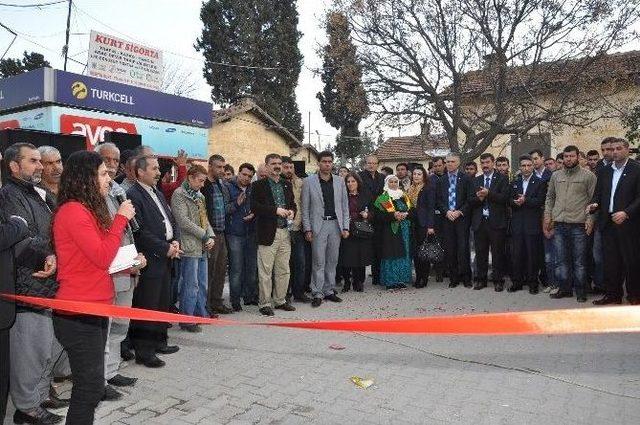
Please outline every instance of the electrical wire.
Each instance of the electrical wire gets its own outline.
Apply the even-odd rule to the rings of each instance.
[[[23,8],[37,8],[49,6],[67,2],[67,0],[57,0],[59,1],[55,1],[43,3],[19,4],[9,3],[0,3],[0,6],[6,7]]]

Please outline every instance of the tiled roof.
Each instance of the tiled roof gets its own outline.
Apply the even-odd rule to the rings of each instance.
[[[383,142],[378,148],[375,153],[379,160],[384,161],[396,160],[411,161],[419,161],[426,160],[437,154],[436,151],[449,151],[449,144],[446,134],[437,134],[428,136],[426,143],[422,144],[420,136],[412,136],[392,137]]]
[[[535,70],[531,65],[514,67],[508,70],[508,83],[511,88],[515,88],[519,85],[538,91],[550,89],[559,84],[578,78],[587,80],[591,82],[625,78],[635,80],[640,74],[640,51],[630,51],[618,53],[606,54],[593,57],[573,60],[549,62],[537,64]],[[476,70],[465,73],[462,77],[462,94],[466,95],[479,94],[487,94],[493,92],[493,86],[492,82],[495,71],[489,68]],[[444,92],[450,92],[451,85]]]

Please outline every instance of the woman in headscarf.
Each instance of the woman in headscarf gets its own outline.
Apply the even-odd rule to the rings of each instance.
[[[394,288],[405,288],[411,281],[412,277],[410,244],[411,240],[411,224],[408,218],[411,203],[407,195],[400,189],[399,180],[395,175],[390,175],[385,178],[384,192],[375,200],[374,205],[376,210],[374,216],[375,220],[381,229],[378,249],[381,258],[380,281],[387,289]]]
[[[413,223],[413,241],[414,263],[416,274],[416,279],[414,285],[417,288],[422,288],[426,286],[430,269],[430,262],[422,263],[415,255],[417,249],[424,241],[428,235],[434,235],[434,215],[435,193],[434,186],[423,167],[416,167],[412,173],[412,181],[411,185],[407,191],[407,195],[411,203],[410,218]]]

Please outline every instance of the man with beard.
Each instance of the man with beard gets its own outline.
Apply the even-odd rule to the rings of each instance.
[[[408,163],[399,163],[396,167],[396,175],[400,182],[400,187],[406,192],[411,185],[411,179],[409,175],[408,168]]]
[[[554,173],[549,181],[544,213],[544,226],[547,232],[554,231],[554,245],[556,257],[556,274],[559,291],[549,295],[555,299],[573,296],[575,291],[578,302],[586,302],[586,292],[587,240],[593,229],[593,220],[586,212],[586,207],[590,204],[596,185],[596,178],[594,174],[579,166],[579,151],[577,147],[569,145],[564,150],[563,169]]]
[[[52,213],[55,209],[55,202],[50,193],[36,185],[40,183],[43,168],[40,153],[31,143],[16,143],[6,149],[4,156],[11,174],[8,178],[6,184],[0,191],[0,204],[7,216],[15,215],[24,218],[28,222],[29,232],[27,238],[16,245],[16,294],[51,298],[56,294],[57,286],[55,275],[57,265],[51,242],[51,225]],[[10,394],[16,410],[13,420],[17,423],[29,423],[52,424],[60,422],[63,418],[46,410],[41,405],[47,401],[51,382],[51,370],[62,354],[62,348],[54,334],[50,310],[20,304],[16,305],[16,318],[10,334]],[[55,406],[60,408],[65,402]]]
[[[496,169],[500,174],[505,175],[509,180],[510,176],[510,164],[508,159],[504,156],[500,156],[496,158]]]
[[[59,150],[51,146],[40,146],[38,150],[41,156],[41,163],[43,167],[40,186],[50,192],[56,197],[58,193],[61,175],[63,170],[62,159]]]

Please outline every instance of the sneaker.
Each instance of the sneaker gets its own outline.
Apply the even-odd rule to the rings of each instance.
[[[274,312],[272,308],[270,307],[263,307],[259,309],[260,313],[265,316],[274,316]]]
[[[322,299],[320,298],[314,298],[311,304],[313,308],[314,307],[319,307],[322,303]]]

